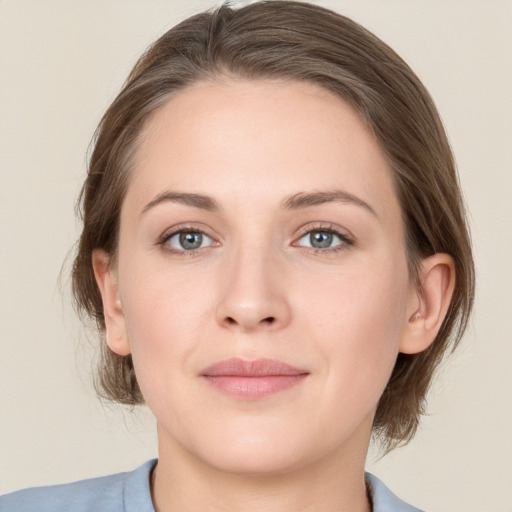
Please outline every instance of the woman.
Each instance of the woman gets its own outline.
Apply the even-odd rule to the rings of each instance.
[[[102,393],[110,399],[129,404],[147,403],[158,422],[159,458],[130,473],[11,494],[0,500],[1,510],[341,510],[379,512],[417,510],[396,498],[380,481],[363,471],[371,433],[380,439],[386,451],[413,438],[432,375],[447,348],[459,340],[466,325],[473,299],[473,265],[463,206],[448,141],[429,95],[408,66],[386,45],[352,21],[320,7],[294,2],[258,2],[237,10],[226,7],[190,18],[161,37],[138,62],[124,87],[101,121],[81,198],[84,226],[73,271],[74,294],[81,309],[96,319],[103,340]]]

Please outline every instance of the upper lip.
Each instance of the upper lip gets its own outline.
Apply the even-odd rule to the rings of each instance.
[[[246,360],[238,358],[233,358],[217,362],[204,369],[201,373],[202,376],[211,377],[229,376],[238,377],[255,377],[278,376],[291,376],[304,375],[310,373],[306,371],[277,360],[264,358],[255,360]]]

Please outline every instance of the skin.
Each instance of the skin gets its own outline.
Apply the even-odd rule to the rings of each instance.
[[[448,307],[455,279],[451,257],[440,253],[423,261],[422,290],[415,289],[408,273],[401,211],[384,154],[353,108],[329,92],[309,83],[229,80],[195,84],[178,93],[148,119],[143,130],[128,191],[122,206],[118,256],[114,267],[105,253],[95,250],[93,260],[97,281],[103,297],[109,347],[120,355],[132,354],[141,390],[158,423],[159,463],[153,475],[153,497],[157,511],[177,510],[284,511],[290,510],[369,511],[364,482],[364,465],[374,414],[399,352],[416,353],[432,344]],[[203,368],[232,356],[244,359],[273,358],[308,372],[298,386],[258,399],[235,398],[221,393],[200,376]],[[185,229],[204,234],[199,248],[185,251],[180,244],[180,233]],[[208,196],[219,208],[209,209],[187,196],[170,196],[175,193]],[[311,234],[331,240],[328,247],[312,247]],[[306,194],[313,194],[317,204],[296,204]]]

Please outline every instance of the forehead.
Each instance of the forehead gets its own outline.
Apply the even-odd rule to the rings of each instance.
[[[387,161],[382,150],[355,110],[338,96],[315,84],[291,81],[286,82],[237,80],[199,82],[178,92],[148,118],[142,132],[128,194],[140,201],[148,200],[167,189],[200,193],[215,197],[220,201],[237,201],[241,204],[249,204],[253,201],[273,203],[280,201],[283,196],[304,191],[343,189],[375,204],[376,210],[398,206]]]

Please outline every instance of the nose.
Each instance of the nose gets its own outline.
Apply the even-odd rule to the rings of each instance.
[[[218,322],[224,327],[245,332],[264,330],[277,330],[283,328],[290,322],[291,312],[286,292],[285,274],[277,261],[269,252],[263,254],[248,250],[241,251],[229,260],[222,278],[221,293],[219,299],[216,313]]]

